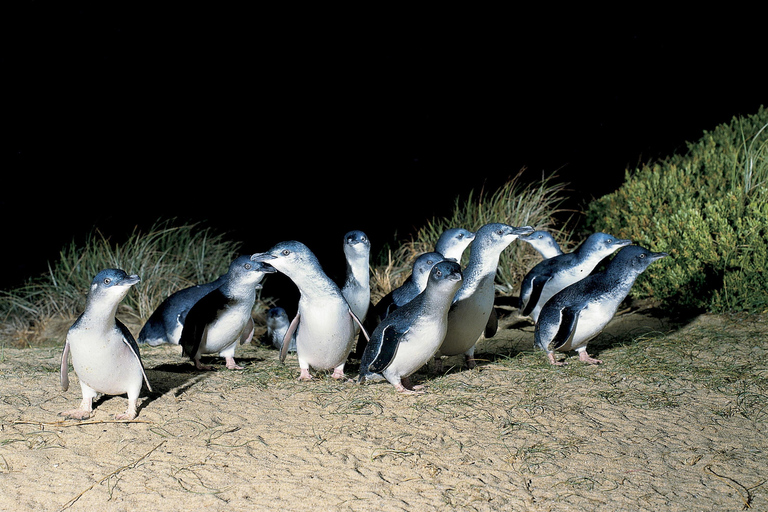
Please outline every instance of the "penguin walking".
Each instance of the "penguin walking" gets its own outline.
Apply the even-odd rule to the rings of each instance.
[[[380,372],[400,393],[416,393],[420,388],[411,386],[409,376],[425,364],[433,357],[445,336],[447,329],[447,315],[452,301],[462,282],[462,272],[459,264],[451,260],[442,260],[432,267],[425,290],[416,297],[386,317],[373,332],[363,354],[360,367],[359,382],[367,380],[375,380],[374,375]]]
[[[276,349],[281,350],[286,333],[290,325],[290,320],[286,311],[281,307],[273,307],[268,310],[266,316],[266,331],[264,339],[273,345]],[[290,344],[287,350],[289,352],[296,352],[295,330],[291,337]]]
[[[119,420],[133,420],[137,414],[137,403],[143,383],[152,391],[142,363],[138,345],[128,328],[115,317],[119,304],[134,285],[141,281],[138,275],[129,275],[121,269],[106,269],[98,273],[91,282],[84,310],[68,331],[61,361],[61,388],[67,392],[69,385],[67,356],[72,353],[72,364],[80,382],[82,394],[82,400],[79,408],[63,412],[62,416],[81,420],[89,418],[92,412],[93,400],[98,394],[117,395],[127,394],[128,406],[125,412],[114,417]]]
[[[253,261],[266,263],[272,266],[292,280],[299,290],[300,294],[297,312],[285,336],[279,359],[284,362],[289,346],[288,341],[295,331],[297,355],[300,368],[299,380],[311,380],[312,376],[309,370],[310,366],[316,369],[325,370],[333,369],[332,377],[336,379],[344,379],[344,366],[348,356],[355,346],[355,335],[358,328],[365,332],[359,320],[353,312],[338,286],[324,272],[317,258],[307,246],[297,241],[288,241],[278,243],[266,252],[251,255]]]
[[[463,272],[463,283],[454,298],[448,317],[448,331],[436,355],[436,362],[439,369],[439,357],[464,354],[469,368],[475,368],[474,356],[475,344],[485,330],[494,305],[495,293],[494,282],[501,252],[520,236],[534,231],[530,226],[515,227],[500,223],[489,223],[478,229],[471,245],[469,261]]]
[[[558,255],[541,261],[530,270],[524,278],[521,285],[520,300],[520,310],[522,316],[529,316],[536,322],[542,307],[555,293],[589,275],[602,260],[620,248],[630,244],[632,240],[618,239],[606,233],[599,232],[591,234],[574,252]]]
[[[370,305],[370,241],[363,231],[354,230],[345,234],[343,248],[347,267],[346,278],[341,291],[353,312],[361,322],[364,322]]]
[[[650,251],[637,245],[630,245],[621,249],[607,265],[605,270],[588,276],[565,288],[551,297],[541,309],[535,328],[534,343],[536,347],[546,352],[549,362],[554,365],[565,364],[555,360],[554,351],[566,352],[572,350],[577,351],[581,361],[590,364],[598,364],[603,361],[592,358],[587,352],[587,343],[601,332],[614,316],[618,308],[629,292],[637,277],[653,262],[666,256],[667,253]]]
[[[244,369],[235,362],[234,355],[238,340],[243,344],[252,339],[254,328],[253,320],[251,316],[256,297],[256,291],[261,288],[260,282],[266,273],[271,273],[276,271],[270,266],[251,262],[250,256],[244,255],[232,261],[223,284],[197,301],[188,312],[180,338],[183,353],[192,360],[198,370],[210,370],[211,366],[201,364],[200,359],[203,354],[216,353],[225,359],[227,369],[237,370]]]
[[[155,310],[150,316],[140,331],[136,341],[140,344],[147,344],[155,346],[167,343],[178,345],[186,316],[193,305],[203,297],[226,282],[226,275],[222,275],[214,281],[181,289],[168,296]]]

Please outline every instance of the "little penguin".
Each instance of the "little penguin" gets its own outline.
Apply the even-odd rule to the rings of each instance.
[[[475,237],[475,233],[463,228],[451,228],[446,230],[441,234],[436,243],[433,251],[442,254],[444,259],[455,261],[460,263],[463,253]]]
[[[266,316],[266,333],[265,338],[276,348],[281,351],[284,338],[290,324],[290,319],[284,308],[280,307],[273,307],[268,310]],[[296,352],[295,331],[289,344],[288,352]]]
[[[178,345],[186,316],[193,305],[204,296],[224,283],[227,275],[223,275],[214,281],[181,289],[168,296],[149,317],[139,333],[137,340],[139,344],[147,344],[154,346],[166,343]]]
[[[448,315],[448,331],[435,357],[464,354],[468,365],[472,369],[475,365],[474,356],[475,344],[485,330],[494,305],[495,293],[495,278],[501,252],[521,235],[535,231],[530,226],[515,227],[500,223],[489,223],[478,229],[471,245],[469,261],[463,272],[463,283],[455,296]]]
[[[529,316],[536,322],[542,307],[555,293],[589,275],[601,261],[618,249],[630,244],[632,240],[618,239],[606,233],[598,232],[592,234],[576,249],[572,252],[559,255],[541,261],[530,270],[522,281],[520,295],[520,309],[522,316]]]
[[[99,394],[118,395],[127,394],[128,406],[125,412],[114,417],[119,420],[133,420],[137,414],[137,402],[143,383],[152,391],[145,373],[138,346],[133,336],[124,324],[115,317],[119,304],[134,285],[141,281],[138,275],[129,275],[121,269],[106,269],[98,273],[91,282],[84,311],[68,330],[61,362],[61,387],[66,392],[69,386],[67,354],[72,353],[72,364],[80,382],[82,394],[82,400],[79,408],[60,413],[63,416],[81,420],[89,418],[92,412],[93,399]]]
[[[589,356],[586,350],[588,342],[600,333],[614,316],[619,306],[628,294],[637,277],[653,262],[666,256],[667,253],[650,251],[637,245],[630,245],[621,249],[609,263],[603,271],[590,275],[563,289],[550,298],[541,310],[535,328],[534,343],[537,348],[546,351],[550,363],[557,366],[565,363],[555,361],[554,350],[565,352],[576,349],[582,362],[596,364],[603,362]]]
[[[233,370],[244,369],[233,359],[238,339],[243,345],[253,337],[254,328],[252,313],[256,298],[256,291],[261,288],[260,282],[265,274],[276,272],[271,266],[252,262],[249,255],[243,255],[232,261],[223,284],[197,301],[188,312],[180,338],[183,353],[192,360],[198,370],[211,370],[210,366],[202,365],[200,361],[202,354],[216,353],[225,359],[227,368]]]
[[[456,261],[442,260],[432,267],[425,290],[412,300],[396,310],[382,321],[372,333],[361,360],[359,382],[372,379],[373,374],[381,373],[400,393],[414,393],[420,390],[420,386],[412,387],[409,376],[429,361],[435,354],[446,334],[448,311],[455,295],[462,283],[462,274],[460,266]]]
[[[312,380],[309,368],[324,370],[333,369],[332,377],[336,379],[344,379],[344,366],[348,356],[355,346],[355,335],[358,328],[368,336],[337,285],[327,276],[313,252],[303,243],[296,241],[285,241],[277,244],[266,252],[251,255],[251,259],[256,262],[262,262],[272,266],[292,280],[299,290],[300,294],[297,313],[285,335],[280,355],[281,362],[285,360],[289,345],[288,341],[296,332],[296,346],[300,372],[299,380]]]
[[[520,240],[527,242],[545,259],[546,259],[563,254],[563,252],[556,240],[549,232],[542,230],[537,230],[530,234],[520,236]]]
[[[353,312],[361,322],[364,322],[370,303],[370,242],[366,234],[358,230],[354,230],[345,234],[343,249],[347,265],[346,279],[342,288],[342,293]]]

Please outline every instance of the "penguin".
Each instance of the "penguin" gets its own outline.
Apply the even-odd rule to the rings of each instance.
[[[361,360],[359,382],[373,379],[373,374],[380,373],[401,393],[415,393],[420,391],[420,386],[414,387],[410,384],[409,376],[429,361],[434,355],[445,336],[447,329],[447,315],[453,299],[462,282],[462,272],[458,262],[451,260],[443,260],[434,265],[430,271],[427,284],[423,292],[385,318],[372,333]]]
[[[192,306],[199,300],[210,292],[222,285],[226,280],[226,273],[214,281],[181,289],[167,297],[150,316],[140,331],[137,340],[138,344],[147,344],[154,346],[166,343],[178,345],[181,334],[187,314]]]
[[[475,237],[475,233],[462,228],[451,228],[446,230],[441,234],[436,243],[433,251],[442,254],[444,259],[461,262],[461,258],[465,250],[470,244]]]
[[[344,366],[348,356],[355,346],[355,336],[358,327],[368,337],[367,333],[347,302],[337,284],[326,275],[314,253],[303,243],[296,241],[285,241],[277,244],[266,252],[251,255],[252,261],[265,263],[272,266],[292,280],[299,290],[300,294],[297,313],[286,333],[279,359],[284,362],[290,344],[286,342],[296,331],[296,346],[300,372],[299,380],[311,380],[310,366],[316,369],[325,370],[333,369],[332,378],[337,379],[344,379]]]
[[[244,369],[235,362],[234,355],[238,339],[243,345],[253,337],[254,326],[251,314],[255,302],[257,289],[261,288],[260,282],[265,274],[277,271],[270,266],[252,262],[249,255],[243,255],[232,261],[223,284],[200,299],[191,307],[186,317],[179,341],[185,355],[191,359],[198,370],[211,370],[210,366],[202,365],[200,361],[202,354],[216,353],[225,358],[227,368],[233,370]]]
[[[501,252],[510,244],[520,236],[535,231],[529,226],[515,227],[500,223],[489,223],[478,229],[470,248],[469,261],[463,272],[463,283],[454,298],[448,316],[448,331],[436,355],[436,362],[439,369],[439,357],[464,354],[469,368],[475,368],[474,354],[475,344],[485,330],[492,311],[495,297],[495,289],[494,282]]]
[[[558,255],[563,254],[563,252],[556,240],[548,231],[538,230],[530,234],[519,236],[520,240],[527,242],[545,259],[551,258]]]
[[[290,319],[285,309],[278,307],[273,307],[268,310],[266,316],[266,326],[267,330],[264,339],[270,343],[279,350],[281,350],[284,338],[290,324]],[[292,336],[288,350],[290,352],[296,352],[295,331]]]
[[[401,285],[390,292],[377,302],[373,310],[373,319],[378,323],[389,314],[414,298],[425,289],[430,273],[431,268],[437,263],[443,260],[444,256],[437,252],[424,253],[417,257],[413,264],[411,273]]]
[[[141,281],[138,275],[129,275],[121,269],[106,269],[98,273],[91,282],[84,311],[68,330],[61,360],[61,386],[63,391],[67,391],[69,386],[68,369],[68,356],[71,350],[73,367],[81,384],[82,400],[79,408],[63,412],[59,415],[80,420],[89,418],[92,412],[93,400],[98,394],[118,395],[127,394],[128,406],[125,412],[114,417],[118,420],[133,420],[137,415],[137,402],[143,383],[152,391],[142,363],[138,346],[133,336],[125,325],[116,318],[117,307],[134,285]]]
[[[622,248],[606,266],[605,270],[590,275],[563,289],[551,297],[541,309],[535,328],[534,337],[535,347],[546,352],[550,364],[559,366],[566,363],[555,361],[554,351],[566,352],[572,350],[578,351],[580,360],[588,364],[598,364],[603,361],[592,358],[587,352],[587,343],[601,332],[614,316],[618,308],[629,292],[636,279],[651,263],[668,255],[662,252],[653,252],[636,245],[630,245]]]
[[[566,253],[543,260],[533,267],[524,278],[521,285],[520,298],[520,310],[522,316],[530,316],[535,323],[541,309],[548,299],[564,288],[589,275],[602,260],[620,248],[630,244],[632,240],[618,239],[606,233],[598,232],[592,234],[576,249],[570,253]]]
[[[343,248],[347,266],[346,278],[341,291],[353,312],[361,322],[364,322],[370,305],[370,241],[363,231],[355,230],[345,234]]]

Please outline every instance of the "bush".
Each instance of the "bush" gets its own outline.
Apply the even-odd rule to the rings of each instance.
[[[768,305],[768,278],[765,272],[768,254],[768,112],[762,107],[757,114],[744,118],[737,118],[704,134],[697,142],[687,144],[687,154],[673,155],[661,161],[644,165],[625,175],[625,183],[615,192],[593,201],[586,213],[586,226],[595,231],[605,231],[658,251],[668,252],[670,256],[651,267],[639,278],[632,290],[633,298],[653,297],[674,308],[710,310],[714,312],[739,311],[751,312],[765,310]]]

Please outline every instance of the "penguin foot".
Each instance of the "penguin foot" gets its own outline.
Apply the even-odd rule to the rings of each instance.
[[[425,393],[423,392],[425,391],[415,389],[411,389],[407,388],[401,384],[399,385],[395,385],[395,388],[399,393],[407,395],[417,395]]]
[[[581,351],[579,354],[579,359],[583,362],[591,365],[602,364],[602,360],[596,359],[591,357],[586,351]]]
[[[301,369],[300,375],[298,378],[299,381],[309,381],[313,379],[312,375],[309,373],[308,369]]]
[[[198,358],[194,360],[196,370],[208,371],[212,370],[212,367],[208,365],[203,365]]]
[[[465,356],[465,361],[468,369],[472,369],[476,367],[476,361],[473,356]]]
[[[242,370],[245,368],[235,363],[235,358],[231,357],[227,357],[225,358],[226,362],[226,367],[231,370]]]
[[[340,380],[345,378],[345,373],[344,375],[343,371],[335,370],[331,376],[332,378],[336,380]]]
[[[549,361],[551,365],[558,366],[565,366],[567,363],[563,361],[557,361],[555,358],[554,353],[548,353],[547,355]]]
[[[137,414],[135,410],[131,410],[129,409],[124,413],[115,415],[115,420],[132,420],[136,418]]]
[[[404,394],[424,394],[425,385],[413,385],[409,378],[402,378],[399,385],[395,384],[397,391]]]
[[[79,408],[59,413],[59,416],[64,416],[62,417],[80,420],[84,420],[90,418],[92,411],[85,410],[83,409]]]

